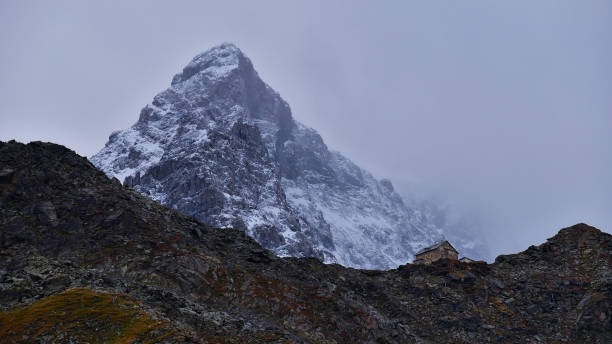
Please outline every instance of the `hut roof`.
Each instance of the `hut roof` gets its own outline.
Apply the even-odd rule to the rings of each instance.
[[[446,240],[443,240],[432,245],[424,248],[417,252],[416,255],[419,255],[436,249],[440,247],[446,243],[451,247],[451,249],[457,253],[459,252]]]

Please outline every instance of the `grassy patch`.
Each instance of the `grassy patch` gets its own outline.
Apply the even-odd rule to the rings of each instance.
[[[125,343],[154,343],[176,335],[169,323],[155,320],[144,312],[137,303],[120,294],[99,293],[85,288],[74,288],[40,300],[30,305],[16,308],[5,312],[0,312],[0,337],[4,341],[10,343],[32,342],[39,338],[52,342]]]

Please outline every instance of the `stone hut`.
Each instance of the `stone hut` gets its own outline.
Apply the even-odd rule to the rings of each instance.
[[[414,264],[430,264],[440,259],[446,258],[451,259],[458,260],[458,251],[447,241],[441,241],[431,246],[423,248],[423,249],[416,253]]]
[[[475,260],[471,258],[466,257],[462,257],[462,258],[458,260],[463,263],[481,263],[484,261],[480,260]]]

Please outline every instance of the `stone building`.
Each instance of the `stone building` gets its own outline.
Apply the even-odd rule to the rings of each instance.
[[[472,259],[468,257],[463,257],[459,259],[460,262],[467,263],[474,263],[479,262],[481,261],[477,261]]]
[[[416,253],[414,264],[430,264],[440,259],[446,258],[451,259],[458,260],[458,251],[447,241],[442,241],[431,246],[425,248]]]

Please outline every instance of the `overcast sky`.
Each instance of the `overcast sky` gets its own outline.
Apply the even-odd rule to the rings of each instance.
[[[6,1],[0,2],[0,140],[45,140],[63,144],[87,157],[101,149],[112,131],[130,126],[137,120],[140,109],[170,84],[170,80],[194,55],[222,42],[234,42],[251,58],[261,77],[288,101],[296,119],[318,130],[330,148],[338,150],[380,178],[389,177],[403,193],[433,199],[483,222],[494,255],[522,250],[555,234],[560,228],[584,221],[608,232],[612,231],[612,1],[353,1],[157,1],[100,1],[94,4],[83,1]]]

